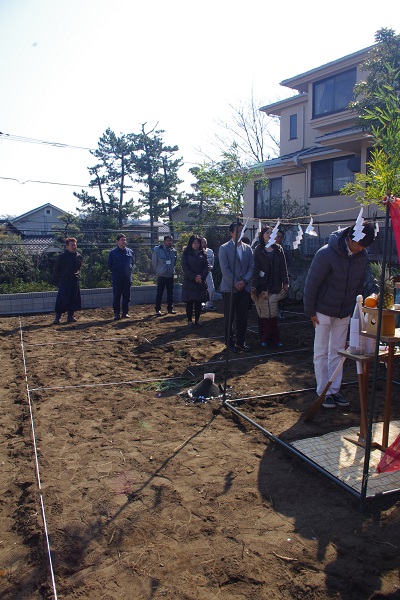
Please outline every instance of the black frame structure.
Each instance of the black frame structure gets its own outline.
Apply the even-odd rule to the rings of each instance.
[[[282,448],[293,454],[360,500],[360,510],[363,510],[366,500],[373,500],[376,496],[367,497],[368,477],[372,443],[373,418],[375,405],[375,389],[378,378],[379,358],[379,343],[381,331],[383,303],[383,293],[379,295],[378,316],[375,351],[373,363],[372,388],[368,403],[368,429],[365,444],[365,449],[361,492],[357,491],[333,475],[290,444],[284,442],[245,414],[232,404],[236,401],[227,399],[227,387],[229,356],[229,343],[227,346],[223,390],[222,405],[263,433],[267,437]],[[381,289],[384,289],[384,282],[387,263],[387,252],[390,224],[390,214],[389,210],[390,196],[386,196],[385,222],[382,263]],[[232,318],[234,278],[236,267],[236,251],[233,263],[233,272],[229,312],[229,323]],[[238,226],[240,221],[238,216],[234,243],[238,243]],[[394,489],[385,493],[390,494],[400,491],[400,489]]]

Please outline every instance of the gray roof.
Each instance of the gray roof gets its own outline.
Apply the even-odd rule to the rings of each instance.
[[[36,255],[41,254],[47,252],[53,252],[60,251],[60,248],[55,246],[55,241],[54,237],[46,236],[26,236],[22,241],[28,253],[32,255]]]
[[[277,157],[252,166],[254,169],[262,167],[262,168],[266,168],[280,165],[297,157],[300,158],[308,157],[313,155],[318,156],[330,153],[335,152],[335,149],[330,148],[326,148],[318,146],[314,146],[307,149],[302,150]]]

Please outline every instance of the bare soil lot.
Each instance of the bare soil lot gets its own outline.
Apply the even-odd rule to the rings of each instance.
[[[400,551],[400,501],[394,496],[369,502],[363,515],[355,498],[282,449],[214,399],[206,403],[192,403],[183,393],[209,372],[216,372],[216,381],[223,384],[226,367],[221,306],[216,313],[204,313],[202,329],[188,330],[183,305],[177,308],[179,314],[155,318],[152,306],[133,306],[130,319],[113,323],[111,309],[81,311],[77,324],[52,326],[52,315],[1,318],[1,364],[0,595],[3,600],[40,599],[63,599],[113,600],[120,599],[144,600],[167,598],[171,600],[312,599],[330,598],[356,600],[400,597],[399,565]],[[249,354],[232,354],[227,368],[229,392],[233,398],[257,397],[263,394],[310,388],[314,385],[312,362],[313,331],[300,306],[291,306],[281,326],[283,349],[260,350],[254,311],[250,311]],[[321,411],[310,425],[303,422],[304,413],[315,397],[315,391],[245,401],[246,412],[270,432],[288,441],[349,427],[359,422],[358,388],[355,384],[343,390],[351,402],[350,410]],[[345,364],[344,382],[356,380],[354,364]],[[50,564],[43,521],[43,503],[53,568]],[[35,472],[35,446],[41,486]],[[394,394],[394,410],[398,412],[398,391]],[[378,393],[378,413],[383,404]]]

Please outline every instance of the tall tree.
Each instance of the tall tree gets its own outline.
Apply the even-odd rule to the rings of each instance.
[[[151,245],[154,246],[154,222],[168,213],[168,196],[170,205],[172,207],[172,197],[177,194],[177,186],[182,182],[178,177],[178,170],[182,165],[182,159],[173,159],[173,154],[179,150],[178,146],[165,146],[163,140],[164,130],[158,130],[154,128],[147,132],[143,123],[141,132],[137,137],[136,141],[134,169],[137,175],[136,181],[146,187],[146,191],[140,192],[143,204],[147,207],[150,219],[151,239]]]
[[[373,96],[376,100],[376,107],[369,109],[365,109],[362,119],[367,129],[369,127],[375,143],[371,154],[371,158],[367,165],[367,170],[365,174],[357,173],[354,182],[348,184],[342,188],[341,193],[348,195],[356,194],[360,202],[365,204],[374,203],[382,206],[382,201],[388,192],[396,196],[400,196],[400,99],[398,91],[386,84],[381,88],[375,89]]]
[[[233,215],[237,215],[242,213],[243,205],[243,193],[248,181],[252,180],[254,176],[254,171],[251,171],[243,165],[240,159],[240,150],[235,142],[230,148],[222,153],[220,162],[206,162],[199,167],[195,167],[189,170],[197,179],[197,182],[193,185],[198,192],[198,200],[201,204],[202,208],[200,212],[206,207],[212,211],[227,211]]]
[[[231,113],[229,121],[217,120],[217,124],[222,132],[215,133],[216,144],[220,151],[224,152],[235,144],[242,163],[248,165],[256,163],[261,163],[279,154],[279,122],[277,117],[270,117],[260,110],[263,103],[255,98],[253,90],[249,99],[236,105],[230,104]]]
[[[382,206],[382,201],[388,192],[396,196],[400,195],[400,36],[390,29],[379,29],[375,35],[377,45],[370,50],[366,61],[362,64],[362,69],[367,72],[367,79],[354,87],[357,100],[349,106],[357,111],[359,124],[362,128],[370,132],[374,142],[370,160],[367,164],[366,173],[356,173],[355,181],[348,184],[341,189],[342,194],[351,195],[355,194],[360,202],[366,204],[373,203]]]
[[[90,188],[98,191],[99,198],[84,191],[74,194],[80,201],[86,212],[97,212],[105,216],[116,218],[120,227],[122,226],[124,219],[132,215],[139,216],[140,210],[134,203],[133,198],[126,200],[125,196],[132,188],[135,163],[134,154],[137,144],[138,136],[134,134],[122,134],[118,137],[109,127],[98,142],[98,148],[90,153],[98,159],[98,163],[88,169],[92,178],[89,184]]]
[[[374,125],[379,127],[379,123],[377,119],[371,119],[371,112],[375,113],[378,107],[385,108],[385,100],[381,96],[381,91],[387,86],[396,93],[400,93],[400,35],[396,35],[394,30],[383,28],[376,32],[375,37],[376,45],[369,51],[367,59],[362,63],[361,68],[367,75],[365,79],[359,83],[355,85],[354,90],[355,101],[348,106],[359,114],[358,125],[365,129],[370,129]]]

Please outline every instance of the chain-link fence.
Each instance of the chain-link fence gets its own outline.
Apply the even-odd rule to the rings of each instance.
[[[87,288],[106,287],[111,285],[111,275],[107,266],[108,253],[114,247],[116,231],[98,231],[95,237],[89,231],[80,233],[78,239],[78,250],[83,254],[82,287]],[[298,225],[282,223],[280,227],[285,233],[283,244],[291,263],[290,268],[293,272],[306,272],[310,262],[318,249],[327,243],[331,232],[354,225],[354,219],[346,221],[313,222],[314,235],[305,234],[308,222],[301,224],[303,235],[298,249],[293,250],[293,244],[298,234]],[[195,233],[207,238],[209,247],[214,251],[215,259],[213,274],[216,286],[220,284],[221,276],[218,258],[219,247],[230,239],[229,230],[229,223],[218,224],[214,223],[190,224],[179,223],[174,229],[174,245],[178,252],[178,261],[176,271],[176,281],[181,283],[183,276],[181,266],[181,256],[191,234]],[[136,261],[133,280],[134,285],[143,285],[155,283],[156,277],[151,264],[152,249],[149,235],[140,235],[136,229],[123,228],[129,245],[134,251]],[[33,276],[24,279],[25,282],[40,281],[55,284],[51,275],[53,266],[57,253],[44,251],[40,254],[35,254],[32,269]],[[385,223],[383,218],[374,220],[377,234],[372,245],[368,250],[371,261],[381,261],[385,235],[384,228]],[[399,263],[392,228],[388,230],[388,263],[396,267]],[[248,238],[250,243],[258,242],[258,221],[253,220],[246,227],[244,234]],[[168,231],[168,225],[161,228],[156,227],[153,233],[153,239],[158,243],[162,243],[164,236]],[[1,284],[7,279],[5,265],[2,270],[0,265]],[[17,246],[25,243],[21,240]],[[13,290],[0,289],[4,292]]]

